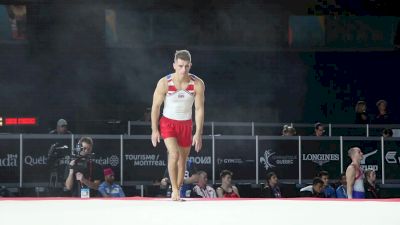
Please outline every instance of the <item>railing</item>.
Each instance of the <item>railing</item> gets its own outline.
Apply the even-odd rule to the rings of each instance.
[[[366,137],[353,137],[345,136],[329,137],[299,136],[203,135],[203,150],[199,153],[191,151],[190,158],[195,164],[197,169],[206,171],[213,184],[219,182],[218,174],[223,169],[228,169],[234,172],[233,179],[238,182],[258,184],[264,182],[266,171],[275,171],[281,181],[301,184],[310,182],[319,170],[327,170],[330,174],[331,179],[337,178],[346,168],[350,161],[347,155],[347,150],[353,146],[360,146],[365,156],[361,164],[364,169],[370,168],[376,170],[379,182],[383,184],[400,182],[400,159],[398,151],[400,144],[400,138]],[[70,158],[70,149],[81,135],[19,134],[21,135],[0,135],[0,185],[24,187],[50,185],[61,187],[64,181],[63,174],[68,165]],[[90,135],[94,140],[94,160],[105,167],[111,167],[115,171],[116,179],[122,185],[130,185],[151,184],[153,180],[161,179],[167,167],[167,155],[163,142],[155,150],[151,144],[149,135]],[[60,146],[67,145],[69,149],[59,149],[59,156],[56,161],[49,162],[48,152],[50,145],[57,142]]]
[[[283,126],[286,125],[291,125],[296,129],[297,135],[305,136],[312,135],[315,124],[301,123],[271,123],[249,122],[205,122],[204,127],[204,135],[249,135],[253,136],[281,135]],[[394,130],[394,136],[400,136],[400,124],[334,124],[328,123],[326,124],[322,124],[325,128],[325,136],[363,136],[367,137],[372,136],[381,136],[383,128],[389,128]],[[151,134],[151,123],[142,121],[128,121],[128,128],[127,135],[136,135]]]

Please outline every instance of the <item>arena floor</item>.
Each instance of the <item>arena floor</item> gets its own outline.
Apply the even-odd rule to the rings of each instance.
[[[242,199],[238,200],[220,199],[216,200],[198,199],[188,199],[182,202],[175,202],[168,199],[131,197],[119,199],[82,199],[60,198],[0,198],[0,220],[3,225],[15,224],[50,225],[93,224],[103,225],[108,224],[148,224],[152,225],[169,224],[179,225],[212,224],[240,224],[244,225],[257,224],[274,224],[278,225],[287,224],[293,225],[304,224],[321,224],[325,225],[350,224],[369,224],[400,225],[400,218],[397,214],[400,210],[400,199],[376,200],[343,200],[289,199]]]

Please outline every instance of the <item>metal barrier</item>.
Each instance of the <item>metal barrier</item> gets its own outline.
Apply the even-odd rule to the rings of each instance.
[[[400,144],[400,138],[366,137],[353,137],[345,136],[331,137],[295,136],[266,136],[210,135],[204,135],[203,140],[203,150],[199,153],[191,151],[190,158],[198,169],[205,170],[209,175],[213,184],[219,182],[218,174],[223,169],[228,169],[234,172],[233,179],[239,182],[260,184],[264,181],[266,172],[275,171],[281,181],[301,184],[310,182],[319,170],[327,170],[330,174],[331,179],[337,178],[346,168],[350,161],[346,154],[347,150],[353,146],[359,146],[363,151],[365,157],[361,163],[363,168],[376,170],[378,179],[382,184],[389,183],[398,183],[400,179],[400,159],[398,151]],[[62,145],[68,145],[69,149],[60,149],[62,157],[57,159],[57,163],[52,172],[60,175],[68,164],[70,159],[70,149],[81,135],[19,134],[21,135],[0,135],[0,185],[21,187],[44,186],[49,184],[50,167],[48,159],[48,150],[51,144],[57,142]],[[149,135],[90,135],[94,140],[94,155],[93,160],[105,167],[111,167],[115,171],[116,179],[123,185],[142,185],[151,184],[154,179],[161,179],[167,167],[167,155],[163,142],[156,148],[152,147]],[[58,177],[58,186],[63,186],[64,177]]]
[[[301,123],[271,123],[249,122],[204,122],[204,135],[249,135],[253,136],[260,135],[258,136],[277,135],[281,135],[281,132],[284,125],[292,125],[296,130],[298,135],[303,136],[312,135],[315,124]],[[400,129],[400,124],[334,124],[328,123],[326,124],[321,124],[327,129],[325,136],[363,136],[367,137],[372,136],[381,136],[382,130],[385,128],[395,129],[394,130]],[[151,135],[151,123],[142,121],[128,121],[128,128],[127,135]],[[395,132],[395,136],[400,136],[400,133]]]

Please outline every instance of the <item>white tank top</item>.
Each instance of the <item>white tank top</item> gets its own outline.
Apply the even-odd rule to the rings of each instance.
[[[173,82],[172,77],[172,73],[166,76],[168,84],[168,91],[165,98],[164,102],[163,115],[164,116],[170,119],[177,120],[192,120],[192,105],[193,107],[195,93],[194,88],[194,82],[196,78],[196,75],[189,74],[190,78],[190,81],[186,89],[182,90],[177,90]]]
[[[364,187],[364,182],[363,184],[364,178],[364,174],[360,167],[359,169],[359,173],[357,177],[355,177],[355,179],[353,187],[353,191],[361,192],[365,192]]]

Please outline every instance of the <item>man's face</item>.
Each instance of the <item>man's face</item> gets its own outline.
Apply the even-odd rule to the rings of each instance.
[[[208,179],[207,174],[203,173],[202,172],[199,176],[198,185],[202,187],[204,187],[207,183]]]
[[[347,186],[347,183],[346,176],[342,176],[340,182],[341,184],[345,186],[346,184]]]
[[[363,158],[363,154],[361,150],[362,149],[357,148],[354,153],[354,156],[357,161],[361,161]]]
[[[324,186],[327,186],[329,182],[329,177],[325,175],[323,176],[321,176],[321,180],[324,182]]]
[[[271,177],[269,181],[269,184],[274,186],[275,185],[279,182],[278,181],[277,175],[276,177],[275,175]]]
[[[105,176],[105,181],[112,184],[113,183],[115,178],[114,179],[114,174],[110,174],[110,175]]]
[[[89,144],[85,142],[82,142],[81,144],[82,150],[80,154],[84,156],[85,155],[89,155],[92,151],[92,146]]]
[[[67,126],[65,125],[61,125],[63,126],[57,126],[57,133],[61,134],[65,134],[67,130]]]
[[[320,194],[323,188],[323,184],[319,183],[313,186],[314,190],[314,192],[319,194],[319,192]]]
[[[323,135],[325,131],[323,126],[318,126],[317,130],[316,128],[315,131],[316,136],[323,136]]]
[[[176,74],[181,75],[187,75],[189,72],[192,64],[188,61],[186,61],[181,59],[177,59],[174,63],[173,66],[175,70]]]

